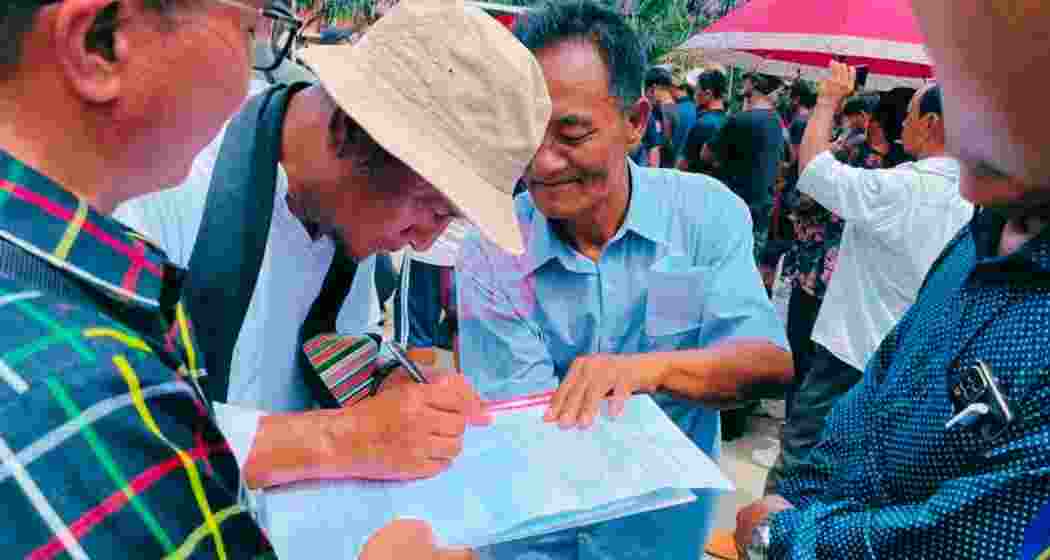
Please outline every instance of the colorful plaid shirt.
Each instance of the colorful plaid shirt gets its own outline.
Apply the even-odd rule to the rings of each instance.
[[[3,505],[0,545],[4,558],[272,558],[270,546],[238,498],[239,472],[234,458],[197,389],[198,360],[188,319],[178,298],[179,273],[162,254],[129,229],[100,214],[46,178],[0,150],[0,243],[10,244],[0,278],[0,466],[0,501]],[[20,250],[37,267],[11,264]]]

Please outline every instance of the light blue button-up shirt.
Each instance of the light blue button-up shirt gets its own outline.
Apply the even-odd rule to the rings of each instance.
[[[559,238],[525,192],[515,200],[527,251],[521,256],[511,256],[475,233],[465,240],[456,273],[461,327],[460,344],[462,369],[485,398],[507,398],[555,388],[576,357],[599,352],[621,354],[702,348],[733,337],[764,338],[787,350],[784,331],[765,292],[753,258],[750,214],[745,204],[722,184],[707,176],[639,167],[629,162],[632,192],[625,222],[594,263]],[[706,537],[715,499],[702,493],[699,502],[482,551],[493,558],[563,559],[662,558],[695,560]],[[653,397],[694,442],[717,461],[719,449],[719,412],[664,393]]]

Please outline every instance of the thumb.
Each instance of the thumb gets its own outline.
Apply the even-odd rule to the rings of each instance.
[[[484,402],[465,375],[461,373],[455,373],[441,379],[438,381],[451,385],[455,385],[457,391],[465,403],[465,412],[471,425],[478,426],[484,426],[489,424],[493,421],[491,415],[486,408]]]

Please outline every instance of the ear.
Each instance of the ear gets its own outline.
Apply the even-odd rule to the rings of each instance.
[[[935,113],[930,113],[925,116],[926,122],[927,135],[936,142],[942,144],[945,142],[946,136],[944,121],[942,116]]]
[[[127,4],[112,0],[68,0],[60,4],[54,23],[54,40],[57,57],[64,70],[69,85],[85,100],[92,103],[108,103],[119,96],[122,84],[122,71],[130,51],[125,34],[120,29],[120,21],[126,14]]]
[[[627,120],[630,128],[629,133],[629,137],[630,145],[635,146],[641,142],[652,111],[652,107],[649,101],[645,96],[641,96],[636,102],[634,106],[627,110]]]

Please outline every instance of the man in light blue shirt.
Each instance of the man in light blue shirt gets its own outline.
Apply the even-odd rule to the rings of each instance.
[[[763,289],[753,260],[750,216],[745,203],[720,183],[706,176],[638,167],[625,157],[643,135],[651,108],[640,92],[645,63],[636,37],[617,14],[588,1],[551,5],[533,13],[515,32],[541,63],[554,109],[544,142],[525,177],[529,191],[516,197],[517,214],[527,252],[514,257],[475,235],[465,240],[457,272],[460,308],[462,366],[477,388],[487,398],[504,398],[558,388],[546,418],[567,428],[590,426],[607,394],[612,393],[611,413],[616,414],[629,394],[648,391],[676,423],[704,450],[718,459],[719,408],[780,389],[793,375],[784,332]],[[700,554],[715,500],[703,495],[696,503],[481,550],[482,557],[520,560],[646,558],[695,560]]]

